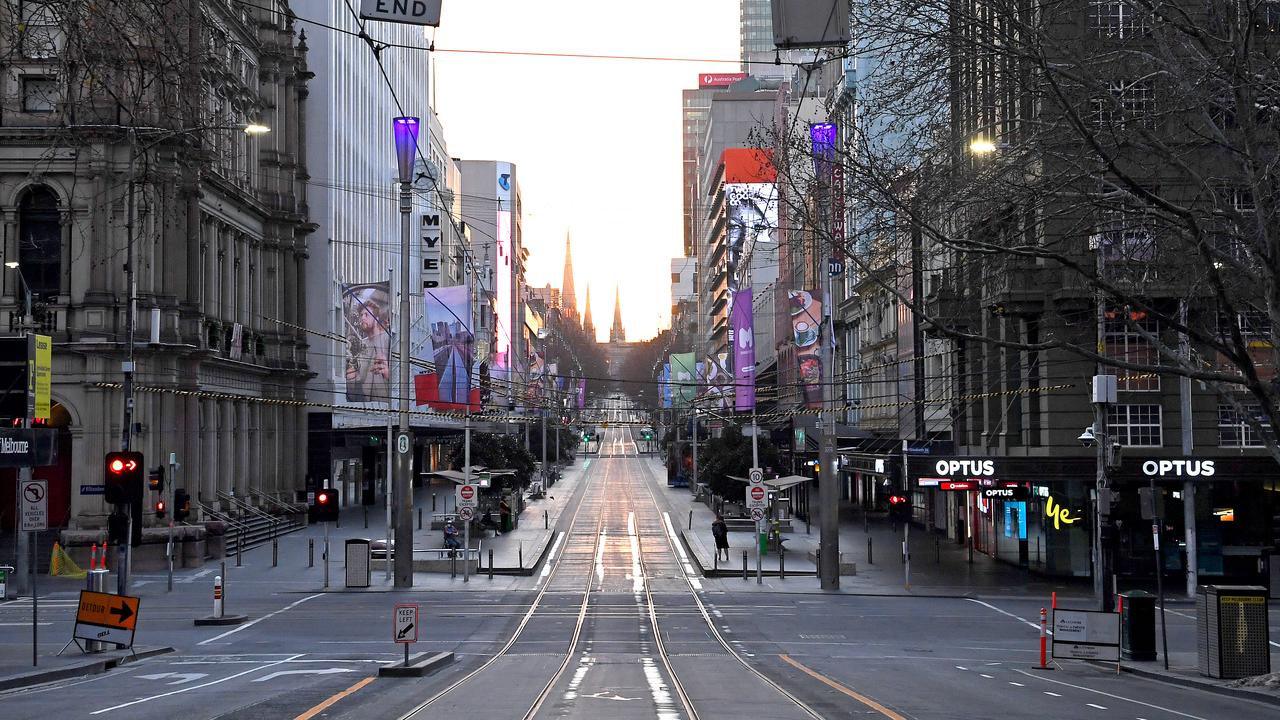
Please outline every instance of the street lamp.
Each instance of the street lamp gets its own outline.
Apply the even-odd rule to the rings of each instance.
[[[419,121],[418,117],[400,116],[392,120],[399,184],[399,208],[401,216],[400,298],[399,309],[399,428],[395,447],[394,480],[395,530],[394,587],[413,587],[413,557],[412,499],[410,487],[410,477],[413,442],[409,421],[410,363],[410,250],[412,195],[415,162],[418,153]],[[469,437],[466,443],[468,456],[464,460],[465,483],[470,483]],[[469,436],[469,415],[465,433]]]
[[[969,148],[972,153],[980,155],[994,153],[997,149],[997,145],[990,140],[979,137],[970,142]]]
[[[830,243],[831,254],[824,285],[823,322],[827,331],[828,341],[822,344],[823,378],[820,448],[819,504],[821,508],[820,521],[820,551],[818,572],[822,589],[835,590],[839,588],[839,544],[838,511],[839,498],[835,465],[836,417],[834,410],[834,329],[832,325],[833,272],[837,265],[837,247],[832,232],[828,193],[832,185],[833,167],[836,157],[837,125],[833,123],[814,123],[809,126],[812,156],[819,194],[819,217]]]
[[[4,262],[4,266],[8,269],[16,271],[20,282],[23,288],[23,318],[24,324],[31,315],[32,311],[32,296],[29,284],[26,282],[25,277],[21,271],[19,262],[14,260]]]

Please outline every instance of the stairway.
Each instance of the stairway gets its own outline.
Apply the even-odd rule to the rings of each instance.
[[[275,523],[267,517],[255,514],[248,514],[236,520],[244,532],[237,532],[235,526],[229,526],[225,544],[227,557],[236,554],[239,550],[239,543],[243,540],[243,549],[247,550],[270,542],[274,531],[281,536],[306,528],[305,516],[300,512],[290,515],[273,516]]]

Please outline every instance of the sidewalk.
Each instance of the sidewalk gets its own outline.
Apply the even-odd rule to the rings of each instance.
[[[1038,577],[1024,570],[975,552],[970,564],[966,548],[913,525],[910,532],[911,563],[910,588],[907,584],[901,550],[903,539],[901,528],[896,533],[886,520],[872,517],[865,530],[862,522],[841,522],[840,533],[841,566],[851,566],[856,574],[842,574],[841,592],[856,594],[936,596],[956,597],[999,596],[1048,598],[1055,591],[1062,597],[1087,597],[1092,590],[1084,583],[1067,579]],[[741,577],[743,551],[747,553],[748,576],[755,577],[756,554],[752,531],[730,531],[730,561],[717,564],[710,527],[715,515],[703,502],[695,502],[688,488],[667,488],[660,459],[648,458],[656,492],[667,504],[672,520],[704,575],[711,577]],[[786,580],[779,577],[779,555],[771,551],[762,558],[761,565],[769,588],[775,591],[794,586],[797,591],[816,588],[816,565],[813,559],[818,549],[819,529],[815,523],[807,533],[804,521],[793,518],[793,532],[784,533]],[[871,542],[868,563],[868,538]]]

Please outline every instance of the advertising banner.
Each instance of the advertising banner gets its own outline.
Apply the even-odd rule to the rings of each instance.
[[[478,410],[480,406],[480,389],[471,382],[471,374],[474,362],[474,338],[470,325],[470,292],[466,285],[428,289],[424,291],[424,303],[432,353],[433,371],[414,377],[416,404],[450,410],[467,409]]]
[[[755,408],[755,361],[753,322],[753,292],[749,287],[734,293],[730,319],[733,348],[734,406],[736,411],[747,411]]]
[[[663,363],[663,368],[661,390],[662,404],[663,408],[671,408],[673,403],[671,377],[671,363],[668,361]]]
[[[390,349],[395,318],[392,310],[390,285],[388,281],[342,285],[341,301],[346,331],[347,352],[345,373],[346,387],[345,398],[347,402],[369,402],[392,403],[391,382],[393,369]]]
[[[49,420],[51,410],[51,364],[52,342],[51,337],[46,335],[35,335],[30,336],[34,341],[33,364],[31,376],[34,381],[34,405],[32,417],[38,420]]]
[[[819,296],[818,291],[791,290],[788,294],[788,303],[798,366],[797,382],[802,394],[804,407],[820,409],[822,400],[822,372],[821,341],[822,302],[814,296]]]
[[[740,285],[750,286],[749,277],[744,284],[739,282],[739,265],[744,257],[749,257],[757,243],[775,243],[778,224],[778,199],[775,170],[768,152],[753,148],[729,148],[724,151],[723,158],[725,169],[725,191],[727,234],[726,247],[727,281],[730,292],[736,291]]]
[[[729,353],[725,352],[708,357],[702,364],[705,387],[703,397],[705,401],[704,406],[712,408],[728,408],[730,401],[730,393],[732,393],[732,374],[728,368]]]
[[[670,354],[671,379],[674,385],[674,406],[679,407],[688,407],[696,396],[697,388],[697,365],[694,352]]]
[[[581,378],[577,380],[577,406],[579,410],[585,409],[586,399],[586,386],[587,382],[585,378]]]

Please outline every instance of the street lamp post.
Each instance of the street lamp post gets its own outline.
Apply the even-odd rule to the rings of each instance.
[[[410,374],[410,248],[413,173],[417,152],[419,119],[415,117],[397,117],[392,121],[398,168],[399,192],[399,208],[401,216],[400,298],[399,309],[399,430],[396,438],[394,472],[395,539],[394,568],[394,587],[413,587],[412,551],[413,547],[412,504],[410,481],[413,440],[409,420]]]
[[[834,337],[832,305],[833,270],[836,263],[832,262],[825,275],[823,323],[828,338],[822,344],[822,403],[819,463],[820,467],[819,493],[820,515],[820,550],[818,570],[821,588],[825,590],[839,590],[839,498],[835,463],[836,421],[834,409]],[[811,145],[819,195],[818,201],[820,222],[829,239],[831,257],[835,258],[836,240],[831,234],[829,191],[831,186],[829,178],[835,157],[837,126],[832,123],[818,123],[810,125]]]

